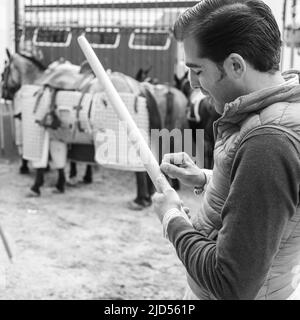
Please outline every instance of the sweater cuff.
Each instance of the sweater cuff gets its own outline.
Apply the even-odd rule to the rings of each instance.
[[[163,222],[163,229],[164,237],[169,240],[168,231],[168,227],[171,221],[176,218],[180,217],[181,218],[185,221],[185,223],[191,226],[192,226],[192,224],[189,219],[185,212],[178,210],[178,208],[174,208],[170,210],[164,215]]]
[[[207,181],[206,185],[207,185],[209,184],[211,179],[213,175],[213,170],[203,169],[202,170],[206,176]]]
[[[195,230],[191,222],[182,216],[180,216],[178,215],[171,220],[168,225],[166,231],[168,237],[167,238],[170,242],[174,244],[176,239],[177,239],[179,234],[182,234],[182,232],[195,232]]]

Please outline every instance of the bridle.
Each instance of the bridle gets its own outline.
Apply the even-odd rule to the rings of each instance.
[[[11,67],[12,59],[9,59],[11,60],[5,62],[5,67],[1,77],[2,87],[2,98],[6,100],[13,100],[15,94],[20,88],[20,84],[15,81],[14,79],[10,79],[11,73]],[[9,83],[9,79],[10,81],[10,86]]]
[[[5,67],[1,77],[2,85],[2,98],[6,100],[13,100],[15,93],[20,89],[21,85],[21,84],[17,83],[14,79],[10,79],[11,73],[11,65],[14,59],[10,56],[8,61],[5,62]],[[19,53],[18,53],[20,56],[28,60],[39,68],[40,70],[44,71],[48,68],[35,58],[25,54]],[[9,78],[10,80],[10,86],[9,83]]]

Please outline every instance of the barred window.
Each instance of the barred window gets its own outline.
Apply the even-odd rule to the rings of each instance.
[[[63,29],[43,28],[39,28],[35,34],[34,39],[34,43],[39,46],[52,46],[67,47],[71,44],[72,35],[70,30]]]
[[[131,35],[130,38],[129,43],[129,47],[133,49],[150,50],[168,50],[170,46],[171,41],[170,40],[170,34],[167,32],[151,32],[135,30]]]
[[[118,29],[87,29],[85,33],[85,36],[92,46],[96,48],[118,48],[120,43],[120,30]]]

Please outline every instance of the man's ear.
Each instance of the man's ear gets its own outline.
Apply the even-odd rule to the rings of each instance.
[[[247,69],[247,65],[244,59],[238,54],[233,53],[228,56],[224,62],[224,64],[223,65],[227,75],[231,78],[237,80],[242,78],[246,72]]]

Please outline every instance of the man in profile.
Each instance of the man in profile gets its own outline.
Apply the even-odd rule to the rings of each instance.
[[[281,37],[279,29],[271,10],[262,0],[203,0],[181,15],[175,25],[175,37],[185,45],[186,65],[190,68],[191,83],[194,88],[199,88],[214,100],[216,111],[222,116],[215,124],[216,147],[214,153],[214,168],[212,172],[198,169],[186,154],[166,155],[161,168],[166,174],[194,188],[199,197],[199,213],[190,221],[182,208],[182,204],[175,191],[166,191],[164,195],[155,195],[154,200],[156,211],[163,224],[166,237],[172,242],[187,271],[189,287],[185,299],[288,299],[297,287],[295,270],[300,263],[300,105],[300,94],[299,75],[294,72],[280,74]]]

